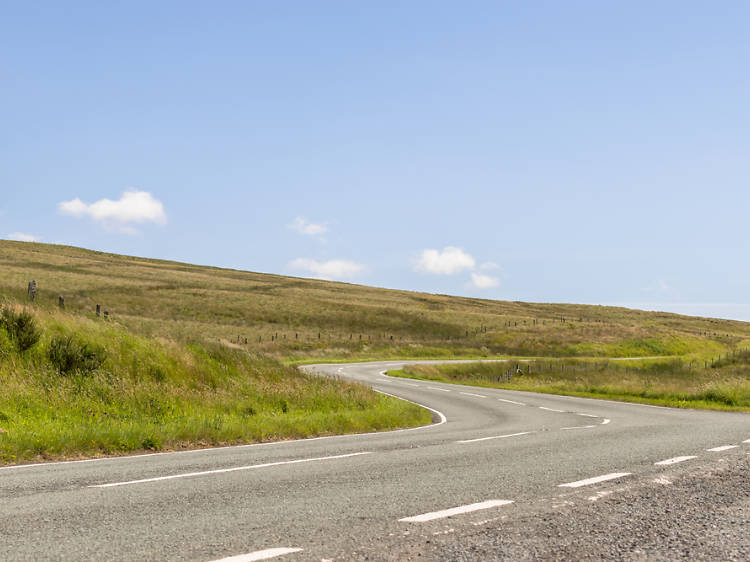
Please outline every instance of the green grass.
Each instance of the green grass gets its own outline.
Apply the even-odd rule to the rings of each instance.
[[[430,413],[411,404],[376,393],[362,385],[309,375],[268,358],[215,343],[197,342],[186,344],[148,339],[107,323],[58,312],[36,312],[34,316],[44,332],[39,344],[21,355],[4,332],[0,331],[0,456],[0,463],[119,454],[142,450],[167,450],[288,439],[415,426],[430,423]],[[105,351],[105,363],[90,372],[80,371],[63,374],[50,362],[47,352],[52,341],[59,336],[69,335]]]
[[[739,411],[750,411],[750,352],[743,351],[727,357],[705,368],[703,362],[679,359],[633,360],[623,362],[607,360],[540,360],[431,365],[410,365],[401,370],[388,372],[392,375],[439,382],[547,393],[591,397],[653,404],[676,407]]]

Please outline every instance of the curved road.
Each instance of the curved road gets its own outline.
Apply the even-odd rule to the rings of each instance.
[[[750,452],[750,416],[741,414],[685,410],[390,378],[381,373],[406,362],[307,366],[320,373],[361,381],[381,391],[433,408],[435,424],[412,430],[181,452],[0,468],[0,560],[205,560],[326,560],[475,559],[519,557],[518,551],[490,549],[524,520],[524,542],[552,529],[555,513],[569,509],[568,520],[582,508],[599,523],[618,505],[610,499],[620,494],[635,506],[640,499],[627,496],[655,482],[674,495],[678,487],[667,485],[700,472],[746,464]],[[552,550],[553,536],[543,544],[522,547],[534,557],[566,557]],[[745,495],[727,511],[735,520],[750,503]],[[592,529],[582,529],[575,548],[583,548]],[[652,493],[651,503],[660,503],[658,490]],[[748,530],[741,514],[739,528]]]

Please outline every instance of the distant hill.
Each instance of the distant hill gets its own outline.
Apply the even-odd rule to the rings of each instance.
[[[749,343],[750,323],[588,305],[506,302],[374,288],[365,286],[209,267],[96,252],[68,246],[7,241],[0,241],[0,294],[19,302],[27,301],[27,283],[33,279],[38,285],[35,307],[56,309],[59,295],[64,297],[65,312],[94,318],[97,303],[108,312],[110,321],[140,336],[177,341],[216,341],[289,361],[357,358],[483,356],[501,355],[626,357],[683,355],[712,356]]]

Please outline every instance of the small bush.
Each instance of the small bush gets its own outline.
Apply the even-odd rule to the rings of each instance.
[[[6,331],[10,340],[12,341],[20,353],[23,353],[35,345],[39,341],[41,334],[41,330],[37,327],[35,319],[29,312],[25,310],[18,312],[10,308],[4,308],[0,319],[0,323]]]
[[[49,360],[58,371],[60,375],[76,372],[87,374],[99,368],[106,358],[106,354],[104,350],[79,341],[71,336],[61,337],[57,336],[51,341],[47,353]]]

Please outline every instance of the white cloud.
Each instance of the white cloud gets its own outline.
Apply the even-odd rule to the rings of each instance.
[[[470,285],[475,288],[480,289],[486,289],[496,287],[499,285],[499,281],[497,278],[482,274],[471,272],[471,281]]]
[[[308,271],[323,279],[346,278],[351,278],[364,270],[364,266],[353,261],[337,259],[321,262],[313,259],[305,258],[298,258],[288,264],[289,269]]]
[[[58,208],[60,213],[72,216],[77,218],[88,217],[107,226],[114,227],[123,232],[131,234],[138,232],[128,225],[151,222],[162,225],[166,223],[167,219],[164,209],[163,204],[148,192],[132,190],[124,192],[119,200],[102,199],[93,203],[87,204],[77,198],[59,203]]]
[[[328,231],[327,225],[323,223],[312,223],[308,221],[303,217],[297,217],[287,226],[291,229],[300,234],[310,236],[320,236]]]
[[[482,270],[496,270],[500,267],[497,263],[493,262],[486,262],[482,264],[478,267]]]
[[[14,232],[6,235],[6,239],[27,242],[37,242],[41,241],[41,237],[30,234],[18,232]]]
[[[429,249],[423,250],[415,266],[416,270],[433,274],[450,275],[458,273],[464,270],[472,270],[475,266],[475,259],[460,248],[448,246],[441,251],[434,249]]]

